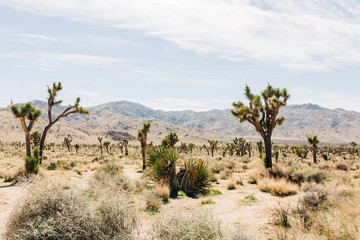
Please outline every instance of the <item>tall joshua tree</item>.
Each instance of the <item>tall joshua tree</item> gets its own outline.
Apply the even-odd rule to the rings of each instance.
[[[15,117],[19,119],[24,132],[25,132],[26,152],[27,157],[31,158],[31,137],[30,133],[32,129],[34,124],[42,114],[41,110],[37,110],[32,104],[31,102],[26,103],[25,105],[20,105],[20,109],[15,105],[13,103],[11,99],[11,108],[10,106],[11,111]],[[28,119],[28,125],[27,123],[26,119],[27,121]]]
[[[70,151],[71,143],[73,139],[72,139],[68,137],[64,137],[63,143],[67,148],[70,153]]]
[[[166,135],[162,141],[162,145],[165,147],[175,148],[174,147],[174,146],[179,140],[178,136],[175,132],[171,132],[167,135]]]
[[[138,130],[138,134],[137,138],[141,145],[141,149],[143,161],[143,170],[145,170],[146,166],[146,154],[145,152],[147,144],[147,133],[149,133],[150,132],[151,122],[147,122],[146,124],[144,121],[143,126],[143,128]]]
[[[110,141],[104,141],[104,143],[103,144],[107,152],[108,155],[109,153],[109,147],[111,143]]]
[[[307,137],[308,143],[312,145],[311,150],[312,148],[313,157],[313,161],[315,165],[317,163],[316,154],[318,149],[317,145],[319,142],[318,136],[316,134],[315,136],[309,137]]]
[[[217,140],[208,140],[208,142],[210,146],[209,148],[211,153],[212,157],[214,156],[214,151],[216,150],[218,142]]]
[[[358,144],[355,142],[351,142],[349,143],[353,148],[353,156],[355,156],[355,150]]]
[[[123,145],[125,149],[125,155],[128,156],[128,140],[127,139],[123,139],[122,143],[123,141]]]
[[[102,156],[103,154],[103,142],[102,144],[103,137],[98,137],[99,145],[101,153]]]
[[[80,106],[80,97],[76,98],[74,105],[72,105],[68,107],[59,115],[55,118],[53,120],[52,111],[53,106],[58,105],[62,103],[62,100],[56,100],[57,94],[58,92],[62,90],[62,87],[61,82],[56,83],[54,82],[52,87],[50,88],[48,85],[48,125],[44,128],[40,144],[40,164],[42,163],[43,151],[45,143],[46,136],[51,127],[62,118],[69,116],[69,115],[78,113],[81,114],[89,114],[89,111]]]
[[[249,106],[245,106],[242,102],[234,102],[233,105],[234,109],[231,110],[231,112],[234,116],[238,118],[240,123],[247,121],[254,126],[256,131],[260,134],[263,139],[265,144],[265,148],[266,158],[264,162],[266,168],[272,168],[272,146],[271,139],[273,131],[275,127],[282,124],[285,119],[284,115],[278,118],[277,119],[278,112],[279,114],[280,107],[285,106],[288,99],[289,95],[286,89],[273,88],[269,83],[267,87],[260,95],[255,95],[251,92],[250,87],[246,84],[245,91],[245,95],[249,101]]]

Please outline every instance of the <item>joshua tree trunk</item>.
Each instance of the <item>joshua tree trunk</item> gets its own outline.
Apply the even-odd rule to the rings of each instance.
[[[51,127],[53,125],[50,125],[46,126],[42,134],[41,142],[40,143],[40,164],[42,164],[43,154],[43,150],[45,143],[46,136],[48,131]]]
[[[269,138],[264,138],[265,150],[266,156],[265,163],[265,167],[268,168],[272,168],[272,150],[271,137],[267,137]]]
[[[175,164],[171,163],[169,163],[167,167],[168,167],[167,172],[167,177],[170,190],[170,196],[176,196],[178,191],[179,191],[179,187],[178,180],[176,172],[176,168]]]
[[[125,155],[128,156],[128,146],[125,146]]]
[[[27,157],[31,157],[31,151],[30,138],[30,134],[31,133],[27,132],[25,134],[26,147],[26,151]]]
[[[146,168],[146,157],[145,153],[146,147],[146,142],[142,141],[141,144],[142,157],[143,161],[143,170],[147,169]]]
[[[313,149],[313,160],[314,164],[317,164],[316,153],[316,149]]]

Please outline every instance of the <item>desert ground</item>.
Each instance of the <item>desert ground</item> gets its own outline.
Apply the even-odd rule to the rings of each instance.
[[[82,214],[86,214],[83,209],[70,201],[80,201],[80,205],[85,204],[81,201],[90,201],[90,206],[97,206],[105,201],[111,212],[121,211],[120,217],[111,215],[103,209],[103,213],[110,219],[122,222],[123,237],[109,237],[104,239],[270,239],[359,239],[359,188],[360,166],[356,150],[354,155],[350,146],[327,147],[321,146],[318,153],[318,164],[313,164],[311,151],[304,156],[292,146],[278,146],[279,156],[271,172],[264,169],[256,144],[252,143],[251,158],[248,151],[241,156],[222,154],[221,146],[217,147],[213,157],[200,147],[180,152],[179,147],[175,147],[178,157],[176,164],[179,170],[185,161],[201,159],[205,162],[210,174],[210,184],[205,192],[189,196],[181,190],[176,197],[169,197],[169,189],[164,182],[155,179],[150,165],[144,172],[142,168],[142,159],[138,142],[131,142],[128,157],[115,147],[101,156],[99,146],[93,145],[81,145],[77,154],[72,146],[69,151],[64,145],[58,144],[46,150],[43,162],[37,175],[27,175],[24,169],[25,150],[23,145],[2,142],[0,154],[1,183],[0,188],[0,229],[3,239],[44,239],[35,236],[44,236],[46,227],[29,226],[31,218],[26,206],[34,205],[32,211],[43,204],[51,202],[56,205],[65,202]],[[80,217],[62,212],[64,218],[69,217],[68,221],[61,220],[64,228],[74,226]],[[65,239],[84,239],[72,234]],[[197,238],[196,232],[201,232],[202,237]],[[81,199],[86,192],[88,200]],[[187,230],[185,236],[178,233]],[[37,233],[32,232],[28,229],[37,229]],[[23,232],[18,232],[19,228],[23,228]],[[304,145],[300,149],[308,149]],[[61,221],[56,218],[52,221]]]

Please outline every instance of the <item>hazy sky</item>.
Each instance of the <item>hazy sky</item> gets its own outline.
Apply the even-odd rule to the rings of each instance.
[[[286,87],[291,95],[288,104],[313,103],[330,108],[341,108],[360,111],[360,0],[303,0],[137,0],[0,0],[0,106],[8,106],[11,97],[16,102],[23,102],[35,99],[46,100],[46,86],[55,81],[62,81],[64,88],[60,96],[68,105],[79,95],[84,106],[90,106],[110,101],[123,100],[134,101],[156,109],[171,110],[189,109],[196,110],[221,109],[230,108],[233,101],[243,100],[243,90],[246,83],[256,92],[263,90],[268,82],[277,87]]]

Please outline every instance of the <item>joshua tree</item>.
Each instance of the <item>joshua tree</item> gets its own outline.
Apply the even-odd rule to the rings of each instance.
[[[60,81],[57,85],[54,81],[52,88],[51,89],[48,85],[48,100],[48,125],[44,128],[40,144],[40,164],[42,163],[43,151],[44,146],[47,133],[52,126],[62,118],[69,116],[69,115],[78,113],[81,114],[89,114],[89,111],[80,106],[79,107],[80,100],[79,96],[75,101],[74,105],[69,106],[59,115],[54,120],[52,114],[52,110],[53,106],[58,105],[62,103],[62,100],[56,100],[57,94],[58,92],[62,90],[62,86]]]
[[[76,154],[78,154],[78,150],[80,147],[80,145],[78,143],[74,145],[75,151],[76,149]]]
[[[64,144],[67,148],[70,153],[70,148],[72,140],[71,138],[65,137],[64,138],[63,144],[64,142]]]
[[[123,145],[125,149],[125,155],[128,156],[128,140],[127,139],[123,139],[122,143],[123,141]]]
[[[354,157],[355,155],[355,150],[357,146],[357,143],[355,142],[351,142],[349,143],[353,148],[353,152],[352,153]]]
[[[317,162],[316,155],[318,149],[317,145],[319,142],[318,136],[316,135],[312,137],[307,137],[308,143],[312,145],[312,146],[313,160],[314,164],[318,163]]]
[[[258,146],[258,150],[260,155],[260,159],[262,159],[263,144],[262,140],[260,140],[256,142],[257,146]]]
[[[206,150],[208,155],[210,155],[210,152],[209,147],[208,147],[204,144],[201,148],[201,149],[205,149]]]
[[[41,133],[40,133],[37,131],[33,132],[32,132],[30,136],[31,142],[33,143],[34,147],[38,147],[40,143],[41,139]]]
[[[180,152],[185,152],[186,154],[188,150],[187,143],[183,142],[180,144]]]
[[[174,148],[174,146],[179,140],[178,136],[177,135],[175,132],[170,132],[169,134],[165,136],[166,137],[162,140],[162,144],[165,148],[166,147]]]
[[[246,140],[243,138],[238,138],[236,137],[233,141],[232,147],[234,147],[235,152],[236,150],[236,155],[239,156],[244,156],[244,155],[246,152]]]
[[[30,133],[32,129],[34,124],[38,119],[41,115],[41,110],[38,110],[33,106],[31,102],[26,103],[25,105],[21,105],[19,109],[11,100],[11,105],[10,109],[14,116],[20,120],[23,130],[25,133],[26,153],[27,157],[31,158],[31,148],[30,144],[31,142]],[[30,121],[29,122],[27,126],[26,120]]]
[[[144,121],[143,126],[143,128],[138,130],[138,134],[137,138],[138,140],[141,144],[141,149],[143,161],[143,170],[145,170],[146,166],[146,154],[145,152],[147,144],[147,133],[149,133],[150,132],[151,122],[150,122],[145,123]]]
[[[103,145],[102,143],[103,137],[98,137],[98,140],[100,145],[101,155],[103,155],[103,147],[102,149]]]
[[[240,123],[247,121],[254,126],[256,131],[260,134],[263,139],[265,144],[265,148],[266,158],[264,162],[266,168],[272,168],[272,146],[271,139],[274,128],[278,125],[281,125],[285,119],[284,115],[278,118],[277,119],[278,112],[279,114],[280,107],[285,106],[289,95],[286,89],[273,88],[269,83],[267,87],[261,94],[261,96],[252,94],[249,86],[246,85],[245,90],[245,95],[249,101],[249,106],[245,106],[241,101],[232,104],[234,108],[231,112],[234,116],[238,118]]]
[[[209,148],[211,153],[212,157],[214,156],[214,150],[216,150],[218,142],[217,140],[208,140],[208,142],[210,146]]]
[[[124,145],[123,141],[120,141],[118,144],[119,149],[120,147],[121,154],[123,154]]]
[[[108,155],[109,153],[109,147],[111,143],[110,141],[104,141],[104,143],[103,144],[106,149],[107,153]]]
[[[193,143],[189,143],[188,145],[190,152],[191,153],[193,152],[191,151],[195,148],[195,144]]]
[[[246,151],[248,151],[249,157],[250,159],[251,157],[252,144],[250,142],[246,142],[245,145]]]

